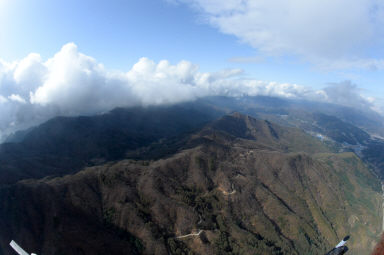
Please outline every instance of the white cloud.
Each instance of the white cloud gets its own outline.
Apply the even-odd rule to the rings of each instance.
[[[376,47],[383,48],[384,4],[383,0],[305,0],[228,0],[224,1],[218,0],[174,0],[192,6],[213,26],[225,34],[235,35],[243,42],[248,44],[267,55],[292,55],[301,57],[324,68],[384,68],[383,60],[371,58],[366,53]]]
[[[324,93],[325,98],[324,101],[336,104],[353,107],[363,109],[373,109],[375,105],[375,98],[362,96],[362,91],[354,84],[349,81],[344,81],[339,83],[331,83],[321,91],[325,92]]]
[[[233,96],[254,95],[276,96],[280,97],[317,100],[350,105],[348,98],[353,97],[355,106],[362,105],[371,107],[375,104],[361,97],[355,85],[348,83],[316,91],[304,86],[246,79],[241,76],[243,70],[235,69],[222,70],[217,72],[201,72],[198,66],[187,61],[182,61],[174,65],[165,60],[157,63],[147,58],[141,58],[129,71],[116,71],[112,72],[105,69],[103,65],[94,59],[79,52],[75,44],[70,43],[63,46],[61,50],[51,58],[45,61],[37,54],[31,54],[22,60],[9,63],[0,60],[0,140],[9,133],[19,129],[24,129],[58,115],[64,115],[71,116],[104,112],[119,106],[151,105],[170,104],[193,100],[200,97],[218,95]]]
[[[19,84],[28,83],[29,87],[38,86],[41,82],[45,72],[46,72],[46,68],[43,64],[40,55],[35,53],[31,53],[25,58],[20,61],[17,65],[13,73],[13,77],[16,83]]]
[[[19,95],[13,94],[9,96],[8,99],[10,99],[12,101],[24,104],[26,104],[26,100]]]

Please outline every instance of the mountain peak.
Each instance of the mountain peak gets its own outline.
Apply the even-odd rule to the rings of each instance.
[[[250,116],[241,113],[239,112],[234,112],[228,115],[229,116],[230,116],[234,118],[242,119],[246,119]]]
[[[262,141],[264,138],[268,138],[270,140],[279,140],[279,128],[273,124],[267,121],[263,120],[256,119],[246,115],[236,112],[225,116],[214,122],[209,126],[215,130],[223,131],[227,133],[236,137],[245,139],[258,140]]]

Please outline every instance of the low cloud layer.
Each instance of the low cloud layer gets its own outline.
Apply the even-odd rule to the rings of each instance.
[[[348,106],[356,108],[365,109],[374,109],[375,105],[374,106],[375,101],[374,98],[362,96],[361,90],[354,84],[349,81],[345,81],[338,83],[331,83],[323,89],[326,101],[336,104],[341,105]]]
[[[167,1],[190,5],[210,24],[223,33],[233,35],[266,55],[290,55],[298,56],[323,68],[374,69],[384,69],[384,61],[377,57],[371,57],[373,52],[378,52],[384,43],[384,35],[383,31],[384,21],[384,2],[380,0],[305,0],[228,0],[224,1],[216,0],[169,0]]]
[[[100,63],[93,58],[80,53],[75,44],[70,43],[63,46],[61,50],[51,58],[45,61],[37,54],[31,54],[22,60],[9,63],[0,60],[0,140],[15,130],[24,129],[58,115],[72,116],[105,112],[119,106],[154,105],[170,104],[187,101],[206,96],[221,95],[238,97],[244,95],[261,95],[332,102],[357,107],[361,106],[373,108],[374,104],[371,99],[362,98],[356,86],[348,82],[333,84],[323,90],[316,91],[306,87],[294,84],[283,84],[242,78],[242,70],[232,69],[209,73],[200,71],[198,66],[186,61],[182,61],[174,65],[165,60],[156,63],[150,59],[142,58],[128,71],[109,71]],[[350,100],[352,95],[354,100]]]

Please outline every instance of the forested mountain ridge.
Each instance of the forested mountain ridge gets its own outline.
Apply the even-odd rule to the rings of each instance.
[[[0,239],[3,254],[11,254],[7,246],[8,239],[16,239],[27,250],[43,254],[110,254],[121,254],[122,250],[134,254],[255,254],[323,254],[347,233],[353,235],[349,246],[352,254],[364,254],[372,248],[380,234],[382,214],[380,182],[354,153],[333,153],[319,140],[295,128],[288,128],[240,114],[234,113],[207,124],[199,130],[185,135],[168,155],[152,159],[148,156],[142,160],[131,158],[116,160],[85,168],[77,173],[61,177],[51,177],[38,180],[24,180],[12,185],[3,186],[0,191],[0,216],[4,220],[0,221]],[[165,144],[175,144],[166,139],[138,150],[146,154]]]

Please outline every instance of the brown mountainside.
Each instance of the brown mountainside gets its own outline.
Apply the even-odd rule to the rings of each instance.
[[[169,157],[157,160],[138,160],[127,159],[85,169],[76,174],[63,177],[27,180],[0,189],[0,217],[7,220],[0,220],[0,254],[12,254],[7,245],[12,238],[27,250],[39,254],[245,254],[323,254],[347,234],[351,235],[350,254],[368,254],[380,235],[382,214],[381,203],[381,188],[379,182],[353,153],[332,154],[318,141],[296,129],[283,128],[266,121],[261,121],[234,113],[210,124],[187,139],[183,148]]]

